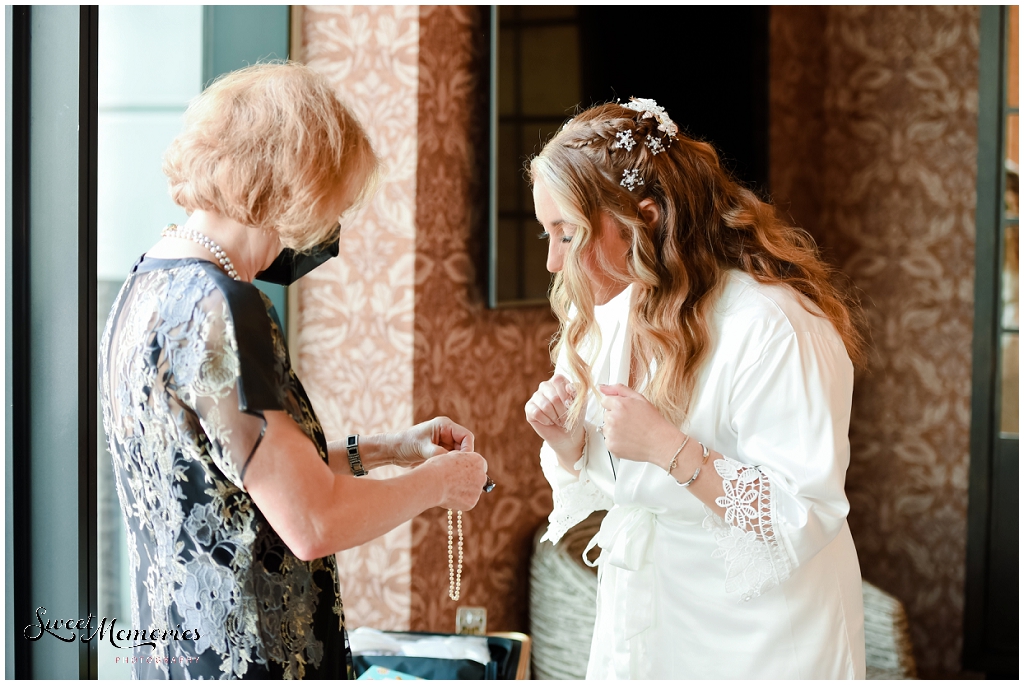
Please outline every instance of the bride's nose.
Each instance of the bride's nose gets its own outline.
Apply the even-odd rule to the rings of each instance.
[[[565,251],[565,245],[558,240],[553,238],[549,240],[546,267],[550,273],[557,273],[561,271],[563,266]]]

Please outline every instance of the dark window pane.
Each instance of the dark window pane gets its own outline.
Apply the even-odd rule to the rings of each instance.
[[[503,25],[507,23],[515,21],[519,19],[519,6],[497,6],[499,22]]]
[[[561,116],[566,114],[578,104],[580,97],[579,37],[577,26],[555,26],[551,27],[523,27],[521,34],[521,97],[522,113],[531,116]]]
[[[499,128],[498,155],[498,205],[499,211],[516,211],[520,208],[517,201],[519,189],[521,171],[518,159],[516,132],[516,126],[512,124],[501,124]]]
[[[515,44],[515,31],[511,29],[503,29],[499,31],[498,50],[498,103],[499,116],[513,115],[517,112],[516,89]]]
[[[1009,36],[1007,74],[1007,99],[1009,107],[1018,107],[1019,95],[1019,85],[1018,81],[1019,67],[1019,7],[1013,4],[1009,9]]]
[[[548,286],[550,282],[550,275],[546,268],[548,241],[539,239],[537,235],[541,230],[535,222],[524,221],[522,225],[523,255],[524,262],[523,266],[524,294],[525,299],[541,299],[546,297]]]
[[[576,17],[577,11],[576,6],[552,6],[535,5],[521,7],[521,18],[529,20],[570,19]]]
[[[532,157],[539,154],[545,144],[563,124],[563,120],[554,118],[551,122],[533,123],[524,123],[522,129],[522,139],[521,148],[523,156],[520,161],[521,174],[522,182],[520,186],[522,211],[531,216],[534,214],[532,191],[529,181],[529,175],[526,169],[527,161]]]

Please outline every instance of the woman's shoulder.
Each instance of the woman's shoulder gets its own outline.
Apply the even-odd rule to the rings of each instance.
[[[718,325],[724,334],[735,335],[742,332],[748,337],[756,337],[765,342],[775,338],[787,337],[797,334],[811,334],[833,339],[841,344],[841,340],[830,321],[813,302],[790,286],[782,284],[764,284],[745,272],[729,270],[714,312]]]
[[[240,409],[246,411],[282,408],[281,387],[287,356],[269,299],[252,283],[234,280],[214,263],[199,259],[155,260],[152,264],[147,258],[136,268],[140,273],[154,272],[148,277],[163,280],[161,311],[164,326],[172,327],[190,320],[206,320],[211,324],[194,327],[207,348],[230,349],[237,358],[238,385]]]
[[[164,299],[178,304],[179,308],[187,306],[199,307],[207,311],[226,311],[234,323],[246,318],[266,319],[271,305],[265,295],[252,283],[234,280],[215,264],[209,261],[194,258],[169,259],[144,257],[132,271],[141,275],[152,274],[146,279],[155,284],[163,283]]]

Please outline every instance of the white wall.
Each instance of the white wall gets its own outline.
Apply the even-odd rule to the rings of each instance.
[[[189,100],[200,93],[202,84],[202,6],[103,6],[99,9],[98,234],[98,280],[122,281],[137,258],[158,240],[160,231],[168,223],[184,223],[185,213],[170,200],[161,166],[163,152],[180,130],[182,115]]]
[[[103,6],[99,8],[98,159],[98,328],[101,332],[114,297],[135,261],[159,239],[159,232],[168,223],[184,223],[186,214],[170,200],[161,167],[163,152],[180,130],[187,102],[200,93],[202,85],[203,6]],[[133,625],[130,609],[130,579],[121,510],[112,481],[111,464],[100,422],[97,491],[99,501],[98,560],[100,615],[118,619],[118,625]],[[124,663],[125,652],[100,640],[98,670],[100,679],[130,679],[130,666]]]

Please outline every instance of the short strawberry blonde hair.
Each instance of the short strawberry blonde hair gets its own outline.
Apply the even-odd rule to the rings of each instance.
[[[257,229],[277,231],[283,246],[306,252],[333,237],[341,215],[373,193],[382,167],[365,132],[322,75],[296,62],[259,63],[221,76],[190,104],[184,116],[184,129],[164,154],[163,171],[168,176],[171,199],[190,213],[195,210],[211,211]]]

